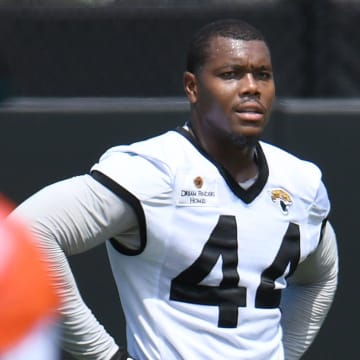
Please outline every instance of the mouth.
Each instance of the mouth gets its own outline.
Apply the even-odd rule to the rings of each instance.
[[[249,111],[237,111],[236,113],[240,119],[252,122],[258,121],[263,119],[263,114],[261,113]]]
[[[262,120],[264,116],[265,112],[262,106],[258,103],[253,101],[254,102],[249,102],[243,103],[234,108],[236,114],[241,120],[248,121],[252,122]]]

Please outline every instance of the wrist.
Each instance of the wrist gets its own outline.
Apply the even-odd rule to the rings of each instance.
[[[125,348],[119,348],[117,352],[112,356],[110,360],[133,360],[128,354]]]

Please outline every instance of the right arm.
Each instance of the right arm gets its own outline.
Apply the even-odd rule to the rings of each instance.
[[[81,297],[66,256],[84,252],[102,243],[106,240],[127,230],[136,228],[137,224],[135,215],[130,206],[123,201],[113,193],[88,175],[84,175],[59,182],[43,189],[29,198],[15,209],[10,216],[20,217],[30,228],[38,242],[42,251],[47,255],[54,278],[54,282],[60,294],[62,301],[59,311],[62,318],[62,343],[64,350],[72,354],[75,358],[87,360],[108,360],[112,358],[119,348],[113,339],[96,319]]]

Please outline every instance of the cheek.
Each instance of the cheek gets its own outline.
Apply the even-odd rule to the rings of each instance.
[[[266,88],[261,91],[261,101],[265,107],[269,110],[271,109],[275,96],[275,92],[274,88],[270,89],[271,88]]]
[[[210,88],[208,89],[204,89],[201,91],[199,91],[198,102],[199,106],[204,110],[207,110],[207,112],[213,111],[217,108],[219,108],[223,101],[224,94],[219,93]]]
[[[271,92],[267,92],[264,94],[264,98],[265,98],[267,103],[272,103],[272,102],[274,98],[275,94],[272,90]]]
[[[272,86],[268,86],[265,90],[264,88],[264,93],[267,99],[269,99],[269,101],[272,101],[275,96],[275,87],[274,85],[270,85]]]
[[[198,98],[198,105],[204,112],[214,114],[222,114],[226,113],[230,111],[237,96],[236,84],[232,84],[228,86],[224,86],[223,83],[218,84],[217,80],[212,82],[208,82],[206,87],[199,87]]]
[[[220,88],[216,88],[212,93],[211,96],[211,100],[217,108],[221,108],[225,111],[230,110],[228,109],[232,107],[232,105],[237,98],[238,94],[235,86],[230,86],[224,87],[224,86]]]

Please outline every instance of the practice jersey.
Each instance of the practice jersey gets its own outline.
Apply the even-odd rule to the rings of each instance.
[[[282,290],[287,286],[286,278],[294,272],[297,266],[315,250],[320,240],[322,226],[329,213],[330,204],[318,167],[267,143],[259,142],[256,148],[256,156],[259,172],[256,181],[246,190],[236,183],[227,171],[207,154],[190,135],[184,127],[156,137],[126,146],[118,146],[107,151],[92,169],[92,175],[130,204],[137,215],[140,232],[129,232],[109,241],[107,247],[111,265],[126,319],[128,349],[131,356],[139,360],[171,359],[284,360],[282,339],[280,299]]]

